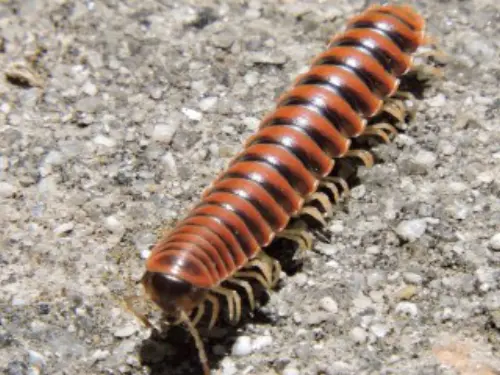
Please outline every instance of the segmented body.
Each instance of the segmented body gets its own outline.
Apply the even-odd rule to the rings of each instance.
[[[309,71],[299,77],[292,88],[280,98],[276,109],[262,121],[259,131],[248,140],[243,150],[205,192],[201,201],[172,231],[158,242],[147,262],[147,271],[160,272],[199,288],[209,289],[219,285],[240,270],[286,228],[291,218],[299,214],[307,198],[317,190],[319,182],[330,174],[337,158],[342,158],[349,150],[352,138],[362,135],[366,128],[367,120],[380,112],[386,99],[393,95],[398,88],[400,77],[408,72],[412,66],[412,53],[424,42],[424,20],[410,8],[402,6],[374,6],[348,22],[347,30],[332,39],[327,50],[315,59]]]

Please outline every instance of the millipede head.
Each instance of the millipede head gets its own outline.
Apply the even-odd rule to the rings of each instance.
[[[159,272],[146,271],[141,281],[146,292],[151,299],[162,311],[167,322],[171,324],[179,324],[183,313],[188,314],[205,299],[206,290],[196,287],[189,283],[166,274]]]

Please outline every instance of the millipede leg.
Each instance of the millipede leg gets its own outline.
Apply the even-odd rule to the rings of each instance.
[[[340,199],[340,194],[339,190],[335,184],[330,182],[325,181],[321,181],[319,187],[320,188],[328,190],[333,197],[333,203],[336,204],[337,204]]]
[[[320,211],[317,207],[309,205],[302,208],[300,212],[300,216],[309,216],[321,224],[324,228],[327,224],[323,214]]]
[[[268,255],[263,252],[261,252],[257,257],[251,260],[248,264],[249,268],[254,267],[258,268],[261,272],[264,277],[269,288],[272,283],[272,265],[269,261],[267,256]]]
[[[374,162],[373,156],[369,151],[363,150],[349,150],[345,155],[345,157],[350,158],[359,159],[363,163],[365,167],[370,168],[373,166]]]
[[[218,286],[211,289],[216,293],[223,295],[227,301],[229,313],[229,319],[232,323],[236,323],[240,321],[241,317],[241,299],[237,292],[233,290]]]
[[[401,100],[391,99],[386,102],[383,107],[381,111],[383,113],[389,114],[391,116],[399,122],[404,122],[406,114],[406,109],[403,101]]]
[[[235,274],[235,277],[248,279],[252,279],[257,281],[266,289],[270,289],[271,285],[270,284],[264,277],[262,274],[256,271],[240,271]]]
[[[296,243],[300,252],[307,251],[311,249],[313,240],[312,235],[304,229],[286,229],[275,236],[278,238],[282,238],[287,239]]]
[[[411,71],[416,73],[417,75],[417,79],[420,80],[424,81],[430,79],[437,78],[441,78],[445,75],[442,69],[438,68],[428,64],[415,64],[411,69]]]
[[[383,142],[387,144],[391,142],[391,138],[395,137],[398,133],[395,127],[388,123],[384,122],[380,123],[377,123],[373,125],[368,126],[365,130],[361,136],[376,136],[380,138]]]
[[[281,268],[281,264],[274,258],[270,256],[264,252],[263,252],[258,256],[266,263],[267,263],[270,269],[271,273],[270,283],[269,283],[271,288],[275,286],[279,280],[280,278]]]
[[[307,198],[305,203],[308,204],[312,204],[312,202],[316,201],[321,207],[325,213],[326,216],[330,216],[333,210],[333,207],[331,201],[329,197],[326,193],[320,191],[316,191],[316,192],[312,194]]]
[[[203,315],[205,311],[205,303],[203,302],[198,306],[196,310],[196,314],[194,316],[191,320],[194,326],[196,326],[199,322]]]
[[[214,325],[215,325],[220,312],[220,305],[219,301],[217,297],[212,295],[209,293],[207,296],[206,302],[210,302],[212,307],[211,312],[211,316],[210,321],[208,327],[210,329],[212,329]]]
[[[345,179],[339,177],[333,176],[326,176],[324,180],[333,182],[334,183],[342,187],[342,192],[344,195],[348,195],[350,191],[350,189],[348,184]]]
[[[280,263],[276,259],[272,259],[273,269],[273,280],[271,286],[272,289],[278,282],[279,281],[282,268]]]
[[[247,281],[238,279],[233,277],[233,278],[227,280],[227,282],[238,285],[239,286],[245,290],[250,307],[253,311],[255,308],[255,300],[254,296],[253,291],[250,284]]]

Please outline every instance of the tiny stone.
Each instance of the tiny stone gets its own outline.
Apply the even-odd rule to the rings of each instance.
[[[195,121],[199,121],[202,119],[203,115],[203,114],[199,112],[192,109],[186,108],[182,108],[181,111],[183,114],[191,120]]]
[[[114,336],[120,338],[124,338],[132,336],[137,330],[137,327],[133,325],[129,324],[125,326],[118,329],[114,332]]]
[[[252,343],[252,351],[259,351],[267,347],[272,345],[273,341],[272,337],[268,335],[264,336],[261,336],[254,339]]]
[[[500,251],[500,232],[492,236],[489,242],[489,246],[492,250],[496,251]]]
[[[108,230],[113,233],[118,233],[123,232],[124,228],[122,223],[114,216],[108,216],[105,220],[105,225]]]
[[[324,310],[331,313],[337,313],[338,311],[338,306],[335,300],[334,300],[330,297],[325,297],[320,300],[320,307]]]
[[[96,145],[101,145],[107,147],[113,147],[117,144],[116,143],[112,138],[107,137],[103,135],[97,135],[94,139],[94,143],[98,144]]]
[[[417,295],[417,287],[413,285],[408,285],[400,290],[396,293],[396,297],[401,300],[408,300],[412,298],[416,293]]]
[[[248,336],[239,336],[233,345],[232,350],[232,355],[239,356],[245,356],[249,355],[252,351],[252,341],[250,337]]]
[[[110,354],[111,353],[107,350],[103,350],[99,349],[93,353],[91,358],[95,361],[101,361],[107,358]]]
[[[82,88],[83,93],[84,93],[90,96],[94,96],[96,95],[98,91],[97,86],[89,81],[87,81]]]
[[[250,130],[255,131],[258,129],[260,122],[260,121],[258,118],[254,117],[246,117],[242,119],[244,125]]]
[[[409,272],[405,272],[404,274],[403,272],[403,279],[406,283],[411,284],[417,285],[421,285],[423,281],[423,277],[418,274]]]
[[[28,353],[28,360],[31,365],[36,367],[40,369],[44,367],[46,363],[46,362],[43,356],[39,353],[35,351],[31,350],[29,350]]]
[[[199,105],[200,109],[204,112],[207,112],[214,108],[216,106],[218,99],[217,97],[208,97],[201,100],[200,99]]]
[[[373,334],[378,338],[382,338],[386,336],[389,333],[390,329],[386,325],[378,323],[377,323],[373,325],[372,325],[370,329]]]
[[[409,302],[401,302],[396,305],[395,310],[396,314],[409,316],[410,317],[416,317],[418,314],[418,308],[416,304]]]
[[[8,198],[14,196],[17,191],[17,188],[13,185],[9,183],[5,182],[0,182],[0,197],[4,198]]]
[[[170,143],[176,131],[177,131],[178,125],[172,124],[157,124],[154,128],[152,136],[152,140],[165,143]]]
[[[299,370],[293,367],[289,367],[287,366],[283,371],[283,375],[300,375],[300,374]]]
[[[360,199],[364,196],[366,192],[366,186],[361,184],[351,189],[350,196],[354,199]]]
[[[351,339],[357,344],[362,344],[366,341],[367,337],[367,333],[366,332],[363,328],[359,327],[356,327],[351,330],[350,335]]]
[[[420,238],[424,234],[426,230],[427,224],[425,220],[419,219],[415,219],[413,220],[407,220],[402,222],[397,226],[396,230],[396,234],[402,239],[409,242],[413,242]]]
[[[234,361],[227,357],[222,360],[221,365],[222,371],[222,375],[234,375],[238,373],[238,370]]]
[[[254,71],[250,71],[244,76],[244,80],[247,85],[251,87],[255,86],[258,82],[259,78],[259,76],[258,72]]]
[[[446,98],[444,94],[440,93],[433,98],[429,99],[429,105],[432,107],[441,107],[445,105],[446,103]]]
[[[54,229],[54,233],[58,236],[66,235],[67,234],[71,232],[74,228],[74,223],[70,222],[66,223],[64,223],[60,225]]]
[[[412,161],[416,170],[416,172],[424,172],[433,167],[436,162],[437,158],[435,154],[429,151],[424,150],[420,150],[415,156]]]

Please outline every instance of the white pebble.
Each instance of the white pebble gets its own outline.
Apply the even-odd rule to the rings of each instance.
[[[199,121],[201,120],[203,116],[202,113],[199,112],[192,109],[186,108],[182,108],[181,111],[183,114],[191,120],[195,121]]]
[[[200,100],[199,105],[200,109],[204,112],[207,112],[216,106],[218,99],[217,97],[208,97],[201,100]]]
[[[377,324],[372,325],[370,329],[373,334],[378,338],[382,338],[386,336],[389,333],[390,329],[386,325],[379,323],[375,323]]]
[[[426,230],[427,224],[425,220],[419,219],[415,219],[413,220],[407,220],[402,222],[397,226],[396,231],[397,235],[404,240],[409,242],[413,242],[420,238],[424,234]]]
[[[68,222],[60,225],[54,229],[54,233],[58,236],[61,236],[67,234],[73,230],[74,228],[74,223],[70,222]]]
[[[154,128],[152,135],[152,139],[155,141],[167,143],[171,142],[172,139],[174,135],[177,130],[178,126],[174,124],[157,124]]]
[[[103,350],[99,349],[92,354],[91,358],[95,361],[101,361],[107,358],[110,354],[111,353],[107,350]]]
[[[489,242],[489,246],[492,250],[496,251],[500,251],[500,232],[491,237],[491,238]]]
[[[105,220],[105,225],[106,229],[113,233],[119,233],[123,232],[124,228],[123,224],[114,216],[108,216]]]
[[[9,183],[5,182],[0,182],[0,197],[4,198],[8,198],[13,196],[17,191],[17,188],[13,185]]]
[[[422,284],[423,280],[422,276],[421,276],[418,274],[409,272],[405,272],[403,275],[403,278],[405,282],[409,284],[420,285]]]
[[[432,107],[441,107],[445,105],[446,103],[446,98],[444,94],[440,93],[433,98],[429,99],[429,105]]]
[[[365,342],[367,338],[367,334],[365,330],[363,328],[359,327],[356,327],[351,330],[350,335],[351,339],[357,344],[361,344]]]
[[[283,375],[300,375],[300,374],[299,370],[293,367],[286,367],[283,371]]]
[[[338,306],[337,302],[330,297],[325,297],[320,300],[320,307],[324,310],[331,313],[337,313],[338,311]]]
[[[244,356],[249,355],[252,351],[252,341],[250,337],[248,336],[239,336],[233,345],[232,350],[232,355],[239,356]]]
[[[259,351],[267,347],[272,345],[273,341],[272,337],[268,335],[264,335],[266,336],[261,336],[254,339],[252,343],[252,351]]]
[[[258,72],[254,71],[250,71],[244,76],[244,80],[247,85],[251,87],[255,86],[258,82],[259,76]]]
[[[98,144],[96,145],[101,145],[107,147],[113,147],[117,144],[116,143],[113,139],[100,134],[101,135],[97,135],[94,139],[94,143]]]
[[[28,360],[31,365],[40,369],[44,367],[46,364],[46,362],[43,356],[39,353],[35,351],[29,349],[28,354]]]
[[[235,363],[229,358],[228,359],[227,357],[222,360],[221,365],[222,371],[222,375],[234,375],[238,373],[238,370]]]
[[[412,317],[416,317],[418,314],[418,308],[416,304],[409,302],[401,302],[396,305],[395,311],[397,314],[404,315]]]
[[[96,85],[89,81],[88,81],[83,85],[82,90],[82,92],[90,96],[94,96],[97,94],[98,90]]]
[[[120,328],[119,328],[114,332],[114,336],[120,338],[124,338],[132,336],[137,330],[137,326],[129,324],[128,324],[124,326]]]

